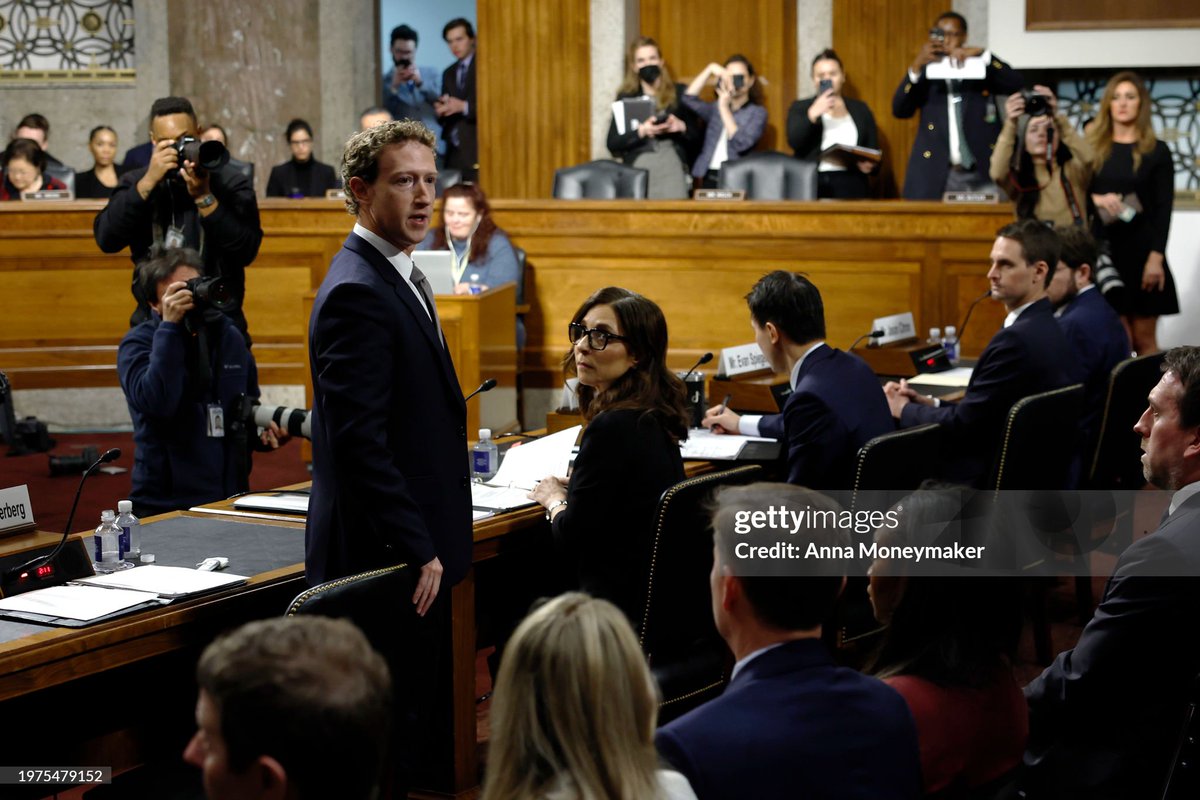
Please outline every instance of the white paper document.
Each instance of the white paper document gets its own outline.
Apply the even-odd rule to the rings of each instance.
[[[973,371],[972,367],[958,367],[940,372],[919,374],[908,380],[908,383],[917,385],[953,388],[965,388],[969,383]]]
[[[477,509],[484,509],[490,512],[508,510],[536,504],[535,501],[527,497],[529,490],[519,487],[503,487],[477,483],[472,485],[472,505]]]
[[[541,479],[550,476],[566,476],[572,451],[582,427],[578,425],[508,449],[503,458],[498,473],[486,484],[490,486],[520,488],[530,492]]]
[[[309,495],[305,493],[269,493],[265,494],[248,494],[235,499],[233,507],[239,510],[256,510],[306,514],[308,510]]]
[[[982,57],[971,57],[964,59],[961,67],[955,67],[948,56],[939,61],[929,64],[926,68],[925,74],[928,79],[949,80],[977,80],[985,78],[987,64]]]
[[[13,612],[36,615],[51,619],[64,618],[85,621],[96,619],[156,600],[155,596],[146,593],[123,591],[95,586],[72,585],[68,584],[33,591],[0,600],[0,612]]]
[[[144,565],[139,567],[108,574],[85,577],[74,582],[78,584],[144,592],[168,598],[174,598],[211,591],[245,582],[247,577],[230,573],[157,565]]]
[[[688,438],[680,444],[682,458],[686,460],[736,460],[745,446],[751,442],[770,442],[775,440],[770,438],[728,434],[718,434],[704,428],[691,428],[688,434]]]

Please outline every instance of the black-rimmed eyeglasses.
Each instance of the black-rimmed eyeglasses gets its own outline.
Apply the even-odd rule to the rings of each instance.
[[[608,345],[610,341],[626,341],[627,337],[619,335],[600,329],[586,329],[581,323],[570,323],[568,327],[569,340],[573,346],[586,336],[588,345],[593,350],[604,350]]]

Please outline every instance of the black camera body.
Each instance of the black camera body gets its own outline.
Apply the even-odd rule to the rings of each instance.
[[[411,59],[397,59],[394,63],[397,68],[402,69],[407,69],[413,65]]]
[[[214,308],[222,311],[230,307],[233,301],[233,296],[227,285],[219,275],[209,277],[196,277],[187,281],[186,288],[192,292],[195,310],[202,312],[208,308]]]
[[[940,45],[944,45],[946,37],[945,31],[938,27],[932,27],[929,32],[929,38],[934,42]]]
[[[1049,99],[1046,95],[1029,90],[1023,89],[1021,93],[1025,101],[1025,113],[1031,117],[1046,116],[1051,113]]]
[[[228,163],[230,157],[228,151],[223,144],[217,141],[211,141],[203,142],[190,135],[185,135],[174,141],[174,148],[178,154],[181,167],[184,160],[189,161],[206,170],[216,170]]]

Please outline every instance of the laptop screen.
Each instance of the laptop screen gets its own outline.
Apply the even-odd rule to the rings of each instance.
[[[453,294],[455,282],[453,277],[452,254],[449,250],[434,250],[430,251],[414,251],[411,255],[414,263],[426,277],[429,282],[431,290],[435,295],[444,294]]]

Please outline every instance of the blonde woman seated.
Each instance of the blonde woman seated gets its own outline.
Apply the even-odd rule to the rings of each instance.
[[[507,646],[500,667],[491,714],[491,739],[482,800],[695,800],[696,796],[682,774],[658,768],[653,740],[657,711],[657,693],[634,633],[622,612],[608,602],[580,593],[566,593],[538,607],[520,624]]]

